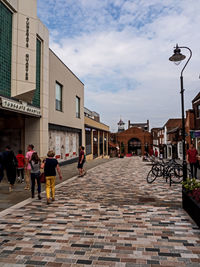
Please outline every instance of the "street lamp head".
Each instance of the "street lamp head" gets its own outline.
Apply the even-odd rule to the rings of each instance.
[[[174,48],[174,53],[169,59],[169,60],[174,62],[174,63],[178,65],[178,64],[182,63],[180,62],[186,58],[186,56],[182,54],[181,55],[181,50],[178,46],[178,45],[177,43],[175,50]]]

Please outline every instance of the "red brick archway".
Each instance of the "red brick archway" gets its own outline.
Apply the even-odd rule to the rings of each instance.
[[[152,145],[152,138],[151,133],[148,132],[141,129],[137,127],[133,127],[131,128],[126,130],[120,133],[117,133],[116,140],[120,147],[123,142],[125,150],[125,154],[127,154],[129,149],[129,141],[132,139],[136,139],[140,140],[141,144],[141,154],[144,155],[145,149],[146,148],[148,147],[149,149]]]
[[[137,138],[131,138],[128,142],[128,153],[131,153],[135,155],[141,155],[142,149],[141,151],[142,145],[141,140]]]

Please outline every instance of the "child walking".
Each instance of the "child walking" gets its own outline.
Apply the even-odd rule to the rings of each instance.
[[[16,156],[18,164],[17,169],[17,178],[18,176],[17,181],[23,183],[24,183],[24,172],[25,162],[25,158],[23,154],[22,155],[22,151],[21,148],[18,152],[17,156]]]
[[[53,151],[49,151],[46,159],[41,166],[41,168],[44,168],[44,172],[46,179],[46,190],[47,204],[50,204],[50,194],[52,198],[52,201],[55,201],[55,189],[56,171],[57,170],[60,180],[62,180],[62,176],[61,172],[57,159],[54,158],[55,154]]]
[[[31,169],[31,188],[32,198],[34,198],[35,194],[35,181],[37,181],[38,193],[38,198],[40,201],[41,197],[40,195],[41,191],[40,174],[40,170],[41,162],[40,157],[39,159],[37,152],[33,152],[30,163]]]

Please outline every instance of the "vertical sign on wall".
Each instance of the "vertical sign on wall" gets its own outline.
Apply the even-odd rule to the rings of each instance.
[[[76,136],[73,136],[73,155],[76,155]]]
[[[60,158],[61,153],[60,146],[60,136],[55,136],[55,150],[56,158]]]
[[[66,136],[65,141],[65,154],[67,158],[69,155],[69,136]]]

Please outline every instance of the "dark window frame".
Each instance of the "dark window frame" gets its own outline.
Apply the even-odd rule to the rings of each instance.
[[[63,85],[57,81],[55,83],[55,107],[56,111],[58,111],[62,112],[63,110]],[[56,97],[56,93],[57,87],[56,85],[59,85],[61,89],[61,100],[58,100]]]
[[[197,107],[197,118],[200,118],[200,104],[198,104]]]
[[[80,120],[80,104],[81,100],[80,97],[76,96],[76,118],[79,118]],[[77,110],[77,99],[78,101],[78,113]]]

